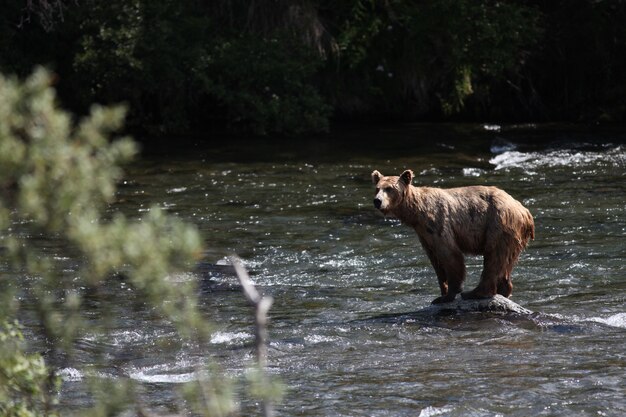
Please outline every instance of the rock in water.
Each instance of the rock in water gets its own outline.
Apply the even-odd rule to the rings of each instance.
[[[484,299],[477,299],[465,300],[458,296],[453,302],[438,304],[433,304],[426,308],[425,310],[436,312],[450,311],[463,312],[497,312],[512,313],[526,315],[532,314],[532,311],[525,308],[507,298],[500,295],[493,296],[495,297]]]

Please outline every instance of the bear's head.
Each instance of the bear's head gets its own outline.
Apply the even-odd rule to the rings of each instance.
[[[378,171],[376,170],[371,173],[372,180],[376,187],[376,193],[373,202],[375,207],[381,211],[385,215],[399,206],[402,202],[406,193],[406,191],[410,186],[414,176],[413,172],[410,170],[406,170],[399,176],[384,176]]]

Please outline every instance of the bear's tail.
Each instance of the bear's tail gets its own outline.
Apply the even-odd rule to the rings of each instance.
[[[529,240],[535,240],[535,227],[534,220],[530,212],[526,209],[524,214],[524,221],[523,234],[525,242],[525,246]]]

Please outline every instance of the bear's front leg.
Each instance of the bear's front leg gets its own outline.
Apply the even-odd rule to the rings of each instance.
[[[453,275],[457,278],[448,280],[451,285],[448,284],[448,282],[442,282],[442,279],[438,277],[439,282],[442,295],[436,298],[432,301],[432,304],[438,304],[452,302],[455,298],[457,294],[462,292],[462,279],[458,279],[458,275]]]
[[[438,304],[453,302],[456,296],[456,293],[449,293],[436,298],[430,303],[434,304]]]
[[[437,274],[439,284],[441,292],[441,296],[432,301],[433,304],[440,304],[454,301],[457,294],[461,292],[466,273],[466,268],[464,262],[464,256],[460,250],[447,250],[443,251],[439,251],[430,259]]]

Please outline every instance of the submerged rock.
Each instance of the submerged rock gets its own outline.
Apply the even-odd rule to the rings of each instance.
[[[465,300],[458,296],[453,302],[438,304],[433,304],[425,308],[425,310],[436,312],[450,311],[463,312],[499,312],[521,314],[525,315],[532,314],[532,311],[527,309],[505,297],[499,295],[492,297],[493,298]]]

